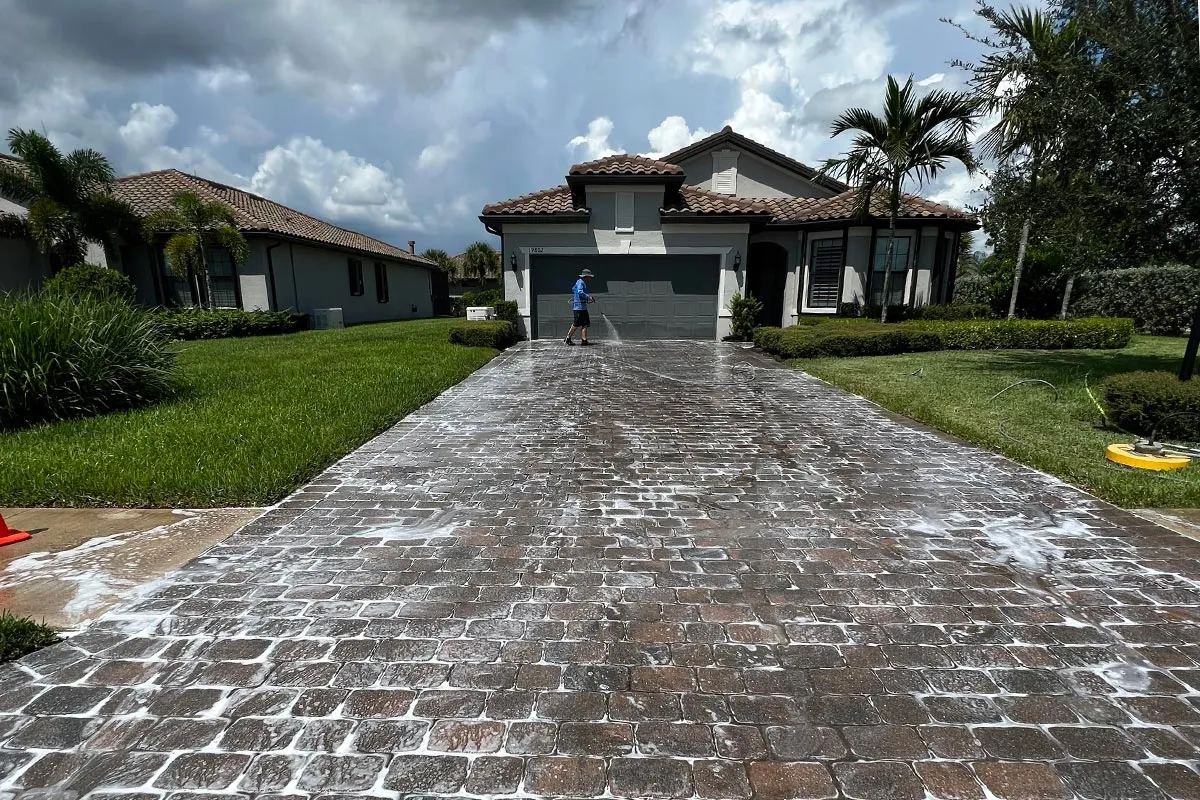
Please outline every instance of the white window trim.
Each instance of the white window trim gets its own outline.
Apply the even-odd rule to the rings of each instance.
[[[811,255],[815,241],[836,239],[842,241],[842,264],[840,269],[843,274],[846,267],[848,240],[841,230],[810,233],[804,247],[806,251],[802,254],[803,264],[803,279],[801,287],[800,304],[801,314],[836,314],[841,301],[840,293],[845,275],[839,274],[838,288],[839,294],[838,303],[832,308],[814,308],[807,305],[810,280]]]
[[[615,194],[614,205],[615,233],[635,233],[636,208],[636,195],[632,192],[619,192]],[[627,225],[622,225],[621,213],[621,207],[623,200],[628,202],[628,206]]]

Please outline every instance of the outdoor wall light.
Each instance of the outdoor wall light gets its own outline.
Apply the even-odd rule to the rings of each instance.
[[[742,259],[740,251],[735,254],[734,263],[734,267],[735,271],[739,271],[740,269]]]
[[[517,271],[518,267],[518,261],[515,252],[510,254],[510,266],[513,271]]]

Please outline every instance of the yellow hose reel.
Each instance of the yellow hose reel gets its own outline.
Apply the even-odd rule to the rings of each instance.
[[[1118,443],[1109,445],[1106,449],[1106,456],[1108,460],[1131,468],[1161,471],[1182,469],[1192,463],[1190,457],[1165,451],[1160,445],[1147,447],[1143,445],[1140,449],[1136,444],[1127,444]]]

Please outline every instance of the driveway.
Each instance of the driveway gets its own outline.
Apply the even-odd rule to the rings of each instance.
[[[427,796],[801,798],[1198,798],[1200,735],[1200,544],[1112,508],[1054,479],[889,416],[871,404],[731,346],[699,343],[605,345],[589,349],[535,343],[518,347],[343,461],[277,508],[70,641],[0,669],[0,797],[196,798],[222,796]]]

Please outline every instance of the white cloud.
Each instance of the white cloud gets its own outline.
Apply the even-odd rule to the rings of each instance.
[[[440,171],[463,153],[467,146],[485,141],[490,136],[491,128],[489,121],[482,121],[463,130],[450,130],[441,141],[423,148],[417,159],[417,168],[426,172]]]
[[[381,167],[345,151],[328,148],[321,140],[310,137],[295,137],[283,145],[276,146],[265,154],[250,182],[251,190],[282,203],[303,209],[317,216],[344,223],[369,223],[386,228],[423,230],[425,226],[410,208],[403,181],[391,174],[390,167]]]
[[[129,120],[117,130],[124,145],[134,152],[145,152],[165,145],[169,133],[178,121],[178,115],[169,105],[153,105],[143,102],[136,102],[131,105]]]
[[[578,152],[580,156],[585,162],[624,152],[612,146],[609,138],[615,126],[609,118],[601,116],[594,119],[589,123],[587,134],[573,137],[568,144],[568,149],[573,152]]]
[[[917,85],[924,87],[935,85],[941,83],[945,80],[946,76],[944,73],[935,73],[922,80],[916,82]]]
[[[650,145],[650,152],[643,154],[647,157],[658,158],[687,146],[710,135],[710,133],[702,128],[697,128],[694,132],[690,129],[684,117],[674,115],[667,117],[657,126],[649,131],[647,138]]]
[[[882,77],[893,54],[885,18],[855,0],[783,0],[774,4],[760,0],[723,0],[708,14],[699,15],[697,27],[687,39],[692,43],[680,55],[684,68],[693,74],[722,77],[739,85],[739,104],[726,121],[739,132],[800,159],[812,159],[824,140],[833,117],[831,103],[821,102],[809,108],[809,103],[816,95],[859,91],[864,83]]]
[[[235,89],[241,89],[251,86],[253,82],[252,77],[247,71],[239,68],[221,65],[213,68],[199,70],[195,78],[201,87],[211,92],[219,93]]]

